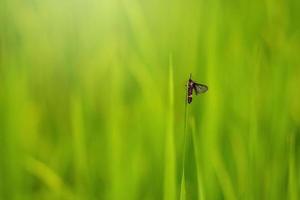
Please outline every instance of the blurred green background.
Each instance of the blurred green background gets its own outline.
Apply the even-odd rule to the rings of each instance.
[[[267,199],[278,200],[287,199],[300,200],[300,7],[300,0],[205,1],[201,0],[83,0],[0,0],[0,200],[42,200],[69,199],[88,200],[105,199],[109,200],[134,199],[138,200],[177,199]],[[210,91],[200,96],[194,97],[193,102],[185,108],[185,84],[191,72],[196,81],[207,84]]]

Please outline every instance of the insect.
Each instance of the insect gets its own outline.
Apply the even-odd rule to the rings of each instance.
[[[190,77],[188,81],[187,99],[187,100],[189,104],[193,101],[192,100],[193,91],[195,91],[195,94],[198,95],[202,93],[205,93],[208,89],[208,87],[206,85],[197,83],[195,82],[191,79],[192,75],[190,73]]]

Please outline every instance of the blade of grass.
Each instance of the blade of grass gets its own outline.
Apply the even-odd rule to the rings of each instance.
[[[192,139],[194,150],[195,159],[197,174],[197,181],[198,189],[197,187],[198,193],[198,199],[204,200],[205,198],[204,190],[203,185],[203,180],[201,172],[200,165],[199,148],[200,150],[197,140],[198,142],[196,134],[195,120],[193,117],[191,120]]]
[[[122,156],[123,156],[122,151],[123,145],[122,140],[121,127],[120,129],[121,123],[121,115],[120,115],[122,107],[121,108],[122,103],[120,93],[121,84],[120,83],[122,79],[122,70],[120,67],[119,69],[120,63],[118,60],[111,60],[111,78],[110,87],[115,89],[111,91],[110,96],[109,115],[108,124],[109,122],[108,129],[108,150],[109,164],[110,168],[109,170],[110,180],[110,184],[109,199],[122,199],[126,194],[126,187],[123,174],[122,167],[123,163]],[[113,54],[117,57],[119,56],[118,52],[114,51],[113,50]]]
[[[50,190],[56,194],[58,198],[65,199],[76,199],[75,196],[69,188],[65,184],[62,178],[52,169],[44,163],[32,157],[28,157],[25,163],[25,166],[26,170],[39,179],[46,185],[47,185]]]
[[[296,200],[298,199],[297,182],[296,164],[295,153],[295,136],[293,133],[290,137],[290,142],[289,140],[290,145],[289,162],[289,182],[288,182],[289,198],[291,200]]]
[[[168,119],[168,124],[166,133],[165,158],[165,168],[164,189],[164,199],[167,200],[176,199],[176,171],[175,167],[176,161],[175,157],[174,138],[173,133],[174,135],[174,116],[173,118],[174,112],[174,89],[173,76],[173,72],[172,55],[170,55],[169,58],[169,98]]]
[[[180,200],[185,200],[186,198],[186,191],[185,178],[184,169],[183,172],[181,182],[180,198]]]
[[[184,125],[184,137],[183,148],[182,165],[182,169],[181,186],[180,195],[180,199],[185,199],[186,195],[185,182],[185,172],[184,174],[185,168],[185,161],[186,147],[187,133],[188,115],[188,105],[187,101],[188,89],[188,83],[187,81],[186,88],[185,105]]]
[[[77,190],[79,193],[79,195],[86,198],[90,193],[89,189],[90,187],[90,178],[88,172],[88,160],[87,155],[86,138],[85,134],[86,134],[84,127],[84,122],[82,110],[82,103],[79,97],[75,95],[72,97],[71,104],[71,111],[73,142],[74,154],[75,170],[76,184]]]
[[[233,186],[231,178],[220,156],[219,152],[216,151],[213,156],[212,159],[213,166],[217,177],[222,190],[225,198],[226,199],[234,200],[238,198],[236,198],[235,190]]]

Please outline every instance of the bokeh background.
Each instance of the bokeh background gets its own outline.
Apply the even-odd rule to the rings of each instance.
[[[181,199],[267,199],[278,200],[286,199],[297,200],[300,196],[300,0],[254,0],[250,1],[192,0],[63,0],[0,0],[0,190],[0,200],[45,200],[66,199],[91,200],[102,199],[113,200],[130,199],[134,200]],[[203,95],[195,97],[192,104],[185,106],[186,82],[191,72],[196,81],[207,84],[210,90]]]

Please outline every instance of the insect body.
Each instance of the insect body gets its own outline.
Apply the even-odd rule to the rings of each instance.
[[[189,104],[193,101],[192,100],[193,91],[195,91],[195,94],[198,95],[202,93],[205,93],[208,89],[208,87],[206,85],[197,83],[192,80],[191,77],[191,73],[190,76],[188,83],[187,98],[187,100]]]

